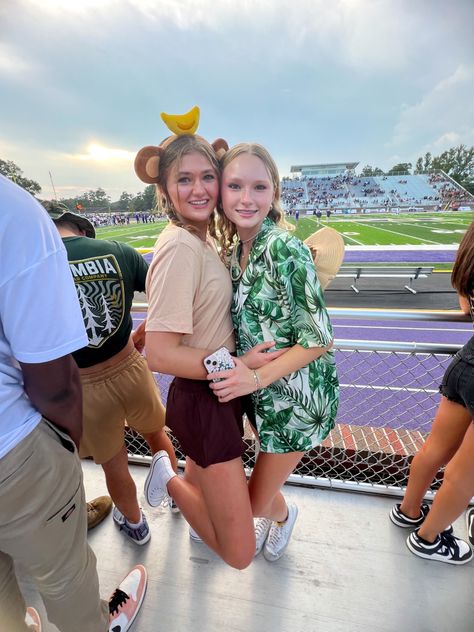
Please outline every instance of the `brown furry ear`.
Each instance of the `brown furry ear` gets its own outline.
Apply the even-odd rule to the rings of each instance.
[[[218,138],[211,144],[216,153],[218,159],[221,159],[222,157],[229,148],[227,141],[221,138]]]
[[[134,164],[135,171],[139,179],[148,184],[157,184],[158,182],[160,157],[163,151],[162,147],[152,146],[146,146],[137,153]]]

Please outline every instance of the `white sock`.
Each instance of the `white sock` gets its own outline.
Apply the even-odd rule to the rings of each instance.
[[[177,473],[172,469],[171,462],[167,454],[163,455],[161,460],[163,465],[162,474],[162,481],[165,483],[166,487],[171,479],[177,476]]]
[[[140,520],[138,523],[134,523],[126,519],[128,525],[133,528],[137,528],[143,524],[143,515],[141,509],[140,512]]]

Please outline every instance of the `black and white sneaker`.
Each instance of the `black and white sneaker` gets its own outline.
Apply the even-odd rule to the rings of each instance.
[[[464,564],[470,561],[473,557],[473,553],[468,543],[463,540],[445,532],[439,534],[433,543],[429,543],[418,535],[418,531],[414,531],[408,537],[406,542],[410,551],[421,558],[458,565]]]
[[[174,500],[171,496],[168,496],[167,503],[166,503],[170,512],[174,514],[180,513],[180,509]]]
[[[391,521],[396,525],[403,528],[407,528],[416,529],[420,527],[424,521],[430,509],[427,504],[422,504],[420,507],[420,515],[414,519],[407,516],[400,510],[401,504],[394,504],[389,515]],[[449,525],[444,531],[444,533],[451,534],[453,533],[453,525]]]
[[[472,547],[474,547],[474,507],[472,507],[467,509],[466,516],[467,531],[468,539]]]
[[[419,517],[415,518],[411,518],[404,514],[401,510],[401,504],[398,503],[393,506],[389,515],[391,521],[396,525],[403,528],[408,528],[415,529],[420,527],[429,511],[429,506],[426,504],[422,504],[420,508],[420,513]]]

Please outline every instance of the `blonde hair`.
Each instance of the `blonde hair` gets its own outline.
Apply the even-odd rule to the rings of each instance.
[[[288,229],[288,225],[284,220],[284,213],[281,207],[280,200],[281,193],[279,172],[275,162],[268,151],[261,145],[257,143],[239,143],[227,151],[221,159],[220,163],[221,173],[234,159],[243,154],[253,155],[259,158],[264,164],[271,179],[274,190],[273,202],[267,217],[276,224]],[[237,230],[234,224],[225,215],[220,200],[217,209],[217,224],[218,238],[224,253],[227,253],[234,244]]]
[[[177,137],[166,146],[163,151],[160,158],[158,180],[156,187],[157,206],[158,210],[165,213],[172,224],[185,229],[195,234],[197,232],[196,228],[181,221],[178,214],[171,201],[167,187],[167,179],[172,169],[175,165],[179,166],[184,156],[194,153],[199,154],[208,160],[218,179],[220,175],[220,169],[219,162],[214,149],[206,140],[201,137],[192,135],[185,135]],[[209,219],[208,226],[209,233],[215,238],[216,234],[215,224],[216,222],[216,214],[214,210]]]

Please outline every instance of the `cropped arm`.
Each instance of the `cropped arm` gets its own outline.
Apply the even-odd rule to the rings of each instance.
[[[19,362],[22,370],[25,390],[33,405],[41,414],[67,433],[78,447],[82,432],[82,390],[78,367],[70,354],[48,362],[34,364]]]
[[[461,295],[458,295],[460,308],[465,314],[469,314],[471,313],[469,299]]]
[[[146,334],[146,348],[147,360],[150,370],[190,379],[206,379],[207,372],[204,367],[203,362],[204,358],[212,352],[212,351],[188,347],[182,344],[182,334],[170,332],[162,332],[148,331]]]

